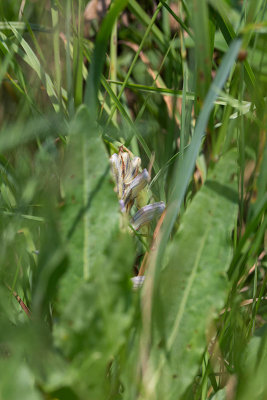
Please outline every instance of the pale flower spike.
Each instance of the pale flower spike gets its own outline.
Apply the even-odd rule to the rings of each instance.
[[[145,168],[141,173],[136,176],[129,184],[125,191],[124,195],[122,199],[124,202],[126,208],[128,204],[135,199],[140,191],[145,188],[150,179],[148,172]]]
[[[112,171],[116,184],[115,191],[118,195],[121,212],[124,214],[128,214],[138,194],[146,187],[150,180],[150,176],[147,170],[145,169],[140,173],[138,173],[141,165],[141,158],[131,156],[128,150],[124,152],[122,147],[121,147],[118,154],[113,154],[110,158],[110,160]],[[152,221],[155,217],[159,217],[163,212],[165,208],[164,202],[157,202],[159,203],[150,204],[143,207],[136,213],[132,219],[131,224],[135,230],[139,230],[144,225]]]
[[[138,157],[134,157],[132,161],[128,153],[124,152],[125,153],[113,154],[110,158],[111,166],[113,175],[115,179],[116,186],[115,190],[121,200],[125,198],[125,192],[133,180],[137,176],[141,163],[141,159]]]

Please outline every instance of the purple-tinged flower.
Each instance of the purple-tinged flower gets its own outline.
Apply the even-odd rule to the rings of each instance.
[[[152,221],[155,217],[159,217],[163,212],[165,209],[165,203],[163,202],[158,202],[156,203],[147,205],[141,208],[133,217],[131,223],[132,227],[136,230],[138,230],[144,225]]]

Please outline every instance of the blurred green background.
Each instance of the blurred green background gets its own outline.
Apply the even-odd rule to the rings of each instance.
[[[0,400],[35,399],[137,399],[141,400],[172,399],[252,399],[263,400],[267,398],[266,266],[267,148],[266,140],[267,38],[267,0],[251,1],[180,0],[175,1],[77,0],[5,0],[0,3],[0,355]],[[167,209],[162,218],[137,231],[124,225],[110,169],[109,156],[119,152],[120,145],[142,159],[142,169],[149,169],[150,183],[131,210],[132,214],[143,205],[164,201]],[[143,288],[134,290],[131,278],[146,273]]]

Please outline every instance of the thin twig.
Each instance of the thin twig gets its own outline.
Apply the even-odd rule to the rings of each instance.
[[[149,262],[149,256],[152,250],[153,251],[156,247],[156,243],[158,235],[164,219],[166,212],[166,210],[164,210],[157,224],[153,235],[153,239],[152,244],[150,250],[150,252],[146,252],[145,256],[144,257],[139,271],[138,276],[143,276],[147,268],[147,266]]]
[[[25,8],[26,0],[22,0],[19,11],[19,18],[17,19],[21,20],[23,16],[24,8]]]
[[[254,265],[251,267],[246,277],[241,277],[240,280],[239,280],[237,285],[240,286],[242,282],[243,284],[244,282],[247,278],[250,275],[255,271],[256,265],[258,265],[259,262],[262,261],[262,260],[265,256],[266,255],[266,251],[262,251]]]
[[[12,289],[9,285],[5,283],[6,286],[13,295],[18,302],[21,307],[28,317],[31,318],[31,312],[27,306],[25,304],[17,293],[13,290]]]
[[[246,306],[253,303],[253,302],[257,302],[259,299],[262,300],[267,300],[267,296],[264,296],[264,297],[252,299],[248,299],[243,301],[240,303],[240,307]],[[220,313],[220,315],[224,314],[226,311],[225,307]],[[227,310],[227,312],[230,312],[231,310],[230,306]]]

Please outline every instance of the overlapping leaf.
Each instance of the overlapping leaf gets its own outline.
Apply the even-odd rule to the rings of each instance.
[[[162,327],[158,341],[164,344],[166,361],[161,358],[153,367],[155,371],[153,377],[157,383],[158,398],[175,399],[179,398],[192,381],[197,371],[200,359],[206,345],[205,333],[209,323],[223,305],[228,287],[226,277],[226,272],[229,266],[232,251],[231,240],[231,234],[237,218],[236,151],[229,151],[220,161],[209,175],[205,184],[196,196],[183,216],[180,227],[169,249],[169,260],[167,266],[162,272],[158,296],[158,303],[154,306],[158,312]],[[159,351],[154,349],[153,357]]]
[[[83,280],[88,278],[92,269],[95,264],[101,265],[103,250],[110,241],[114,230],[118,229],[119,221],[119,206],[110,175],[108,157],[97,126],[92,123],[86,108],[82,106],[71,128],[72,133],[69,144],[63,174],[63,201],[61,205],[61,223],[63,234],[67,243],[68,250],[70,257],[70,266],[61,287],[61,294],[65,301],[73,293],[75,286]]]

